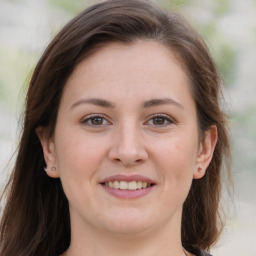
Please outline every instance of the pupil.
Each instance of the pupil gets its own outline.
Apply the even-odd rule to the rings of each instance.
[[[99,117],[96,117],[91,120],[91,121],[93,125],[101,125],[103,122],[103,118]]]
[[[163,125],[164,123],[164,119],[160,117],[156,117],[155,119],[154,117],[153,123],[156,125]]]

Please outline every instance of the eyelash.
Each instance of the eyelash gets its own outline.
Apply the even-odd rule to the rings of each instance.
[[[105,116],[100,114],[94,114],[87,116],[83,119],[81,121],[82,124],[90,126],[95,127],[99,126],[100,127],[106,124],[100,124],[98,125],[90,123],[88,122],[92,122],[93,118],[95,120],[96,118],[100,118],[101,119],[109,124],[110,122],[107,121]]]
[[[88,116],[87,116],[83,119],[81,121],[82,124],[85,125],[93,127],[101,127],[107,124],[105,123],[106,121],[108,125],[109,123],[110,124],[109,120],[108,122],[105,116],[100,114],[93,114]],[[164,123],[165,124],[159,124],[161,125],[155,124],[150,124],[150,125],[158,127],[164,127],[172,124],[176,122],[175,121],[167,115],[161,114],[156,114],[152,116],[151,116],[149,120],[144,123],[148,124],[151,120],[152,121],[157,118],[163,119]],[[101,124],[91,124],[93,123],[91,122],[97,118],[99,118],[101,119],[103,123]],[[166,121],[168,122],[166,125]],[[91,123],[89,123],[90,121]]]
[[[152,122],[155,118],[159,118],[163,119],[164,123],[165,122],[167,121],[168,123],[158,125],[156,124],[151,124],[158,127],[164,127],[172,124],[175,123],[174,120],[167,115],[161,114],[156,114],[152,116],[147,123],[152,120]]]

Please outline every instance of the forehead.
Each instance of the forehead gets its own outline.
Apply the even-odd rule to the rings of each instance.
[[[160,98],[168,94],[173,94],[175,97],[175,92],[183,90],[189,92],[189,83],[188,78],[181,65],[177,59],[173,51],[162,44],[151,40],[139,40],[130,44],[120,43],[110,43],[92,53],[79,63],[67,81],[64,92],[65,97],[65,92],[71,97],[77,97],[83,94],[90,96],[96,92],[98,96],[102,97],[106,96],[108,97],[115,96],[122,98],[129,95],[138,98],[139,96],[152,97],[152,94],[159,94]]]

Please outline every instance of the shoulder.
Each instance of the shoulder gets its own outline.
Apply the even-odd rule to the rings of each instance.
[[[185,244],[183,245],[186,250],[196,256],[214,256],[205,251],[197,247],[192,245]]]

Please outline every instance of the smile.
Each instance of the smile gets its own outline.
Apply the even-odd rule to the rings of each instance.
[[[149,183],[145,181],[129,181],[131,182],[123,181],[118,181],[117,180],[113,181],[105,182],[104,185],[108,187],[123,190],[133,190],[144,189],[153,185],[152,183]]]
[[[129,199],[133,199],[138,198],[144,196],[148,194],[155,188],[157,184],[152,180],[144,176],[138,175],[127,175],[117,174],[119,175],[114,175],[107,178],[101,181],[100,184],[104,190],[113,196],[120,198]]]

